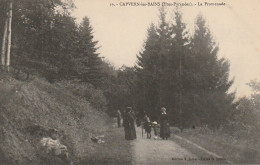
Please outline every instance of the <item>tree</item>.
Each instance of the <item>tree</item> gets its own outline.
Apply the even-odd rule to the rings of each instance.
[[[137,93],[137,97],[140,98],[141,103],[137,103],[137,105],[140,105],[139,109],[146,112],[154,117],[156,116],[156,108],[158,108],[158,90],[159,92],[158,83],[158,70],[159,66],[158,61],[159,63],[158,56],[160,47],[159,42],[158,43],[159,38],[157,34],[155,26],[152,24],[148,30],[148,34],[147,39],[144,46],[144,50],[137,56],[138,59],[136,67],[137,69],[138,82],[137,87],[139,88],[139,92]]]
[[[254,139],[255,140],[259,137],[260,125],[259,119],[260,117],[260,82],[256,80],[252,80],[248,85],[252,88],[253,92],[250,97],[244,97],[240,99],[239,100],[237,108],[233,110],[231,119],[227,128],[229,130],[227,131],[232,131],[232,133],[239,133],[239,135],[242,135],[247,136],[249,141]]]
[[[3,35],[2,44],[1,61],[2,67],[5,67],[6,65],[8,72],[9,70],[10,60],[11,42],[11,36],[12,30],[11,32],[12,26],[11,27],[12,21],[12,10],[13,2],[11,1],[6,1],[2,3],[6,6],[8,6],[8,10],[6,16],[3,16],[4,19],[5,17],[4,31]],[[7,49],[6,51],[6,47],[7,45]],[[7,40],[7,44],[6,42]]]
[[[189,51],[190,47],[190,43],[187,29],[185,24],[182,19],[182,15],[181,11],[177,8],[174,12],[174,18],[172,26],[172,30],[171,35],[172,33],[170,52],[168,59],[168,63],[165,76],[166,76],[166,85],[165,91],[166,95],[165,99],[167,103],[168,107],[170,107],[171,112],[169,114],[172,122],[171,123],[179,126],[182,128],[185,121],[191,121],[186,119],[190,116],[188,112],[189,108],[189,99],[187,99],[189,92],[188,74],[189,64],[188,65],[190,53]],[[184,118],[185,115],[185,120]]]
[[[159,113],[160,107],[165,105],[164,97],[165,81],[165,70],[167,67],[168,55],[169,57],[171,42],[171,29],[169,23],[166,22],[166,12],[164,8],[161,8],[160,11],[160,17],[159,15],[160,22],[158,27],[152,24],[148,30],[148,33],[146,41],[144,45],[144,50],[137,55],[138,60],[136,65],[138,77],[138,85],[139,90],[138,95],[141,101],[139,109],[141,109],[150,115],[153,120],[156,120]]]
[[[249,99],[245,97],[244,97],[239,100],[239,106],[238,104],[237,109],[234,110],[232,117],[232,122],[236,122],[237,128],[236,128],[237,130],[241,129],[245,129],[249,126],[255,126],[257,119],[257,115],[255,110],[254,112],[254,105],[251,99]]]
[[[252,88],[253,92],[252,96],[251,94],[251,99],[250,99],[253,105],[254,111],[256,115],[255,115],[258,119],[260,116],[260,81],[254,80],[252,80],[248,85]],[[260,130],[260,127],[259,128]]]
[[[5,16],[2,12],[2,16],[4,17],[1,17],[5,19],[2,19],[6,21],[4,21],[4,25],[3,32],[4,30],[3,35],[2,44],[1,59],[1,64],[3,68],[5,65],[5,61],[6,47],[7,33],[8,21],[7,16],[8,18],[8,12],[5,11],[4,5],[5,6],[4,4],[2,7],[2,10],[0,11],[4,11],[4,13],[6,12],[6,15]]]
[[[11,26],[12,22],[12,9],[13,3],[11,0],[9,3],[9,8],[8,23],[8,39],[7,37],[8,41],[7,50],[7,54],[6,57],[7,55],[6,63],[7,69],[9,72],[10,60],[11,44],[11,40],[12,28],[12,24]]]
[[[176,9],[175,14],[174,22],[175,23],[171,24],[166,21],[166,15],[165,8],[160,8],[160,23],[158,27],[155,27],[153,24],[148,30],[148,35],[146,43],[145,41],[144,51],[138,55],[137,69],[139,76],[138,75],[140,81],[138,86],[142,86],[142,91],[148,96],[140,98],[145,98],[144,102],[147,107],[143,108],[143,109],[147,108],[148,110],[152,111],[151,116],[158,116],[159,110],[162,106],[166,107],[170,116],[171,124],[176,124],[180,125],[180,122],[184,120],[181,116],[182,106],[182,93],[185,91],[181,91],[188,86],[183,86],[185,81],[181,80],[185,78],[186,70],[186,61],[188,61],[189,45],[189,40],[187,32],[186,25],[182,21],[182,15],[180,11]],[[180,76],[185,75],[182,77]]]
[[[218,59],[218,47],[213,40],[212,36],[209,30],[206,25],[205,21],[201,15],[198,15],[196,22],[196,26],[194,35],[192,39],[192,49],[191,49],[193,61],[192,65],[193,69],[193,85],[194,99],[195,101],[194,108],[200,116],[201,121],[203,124],[207,124],[213,128],[217,128],[221,125],[226,123],[230,117],[231,111],[235,108],[236,104],[234,103],[235,93],[229,93],[229,89],[233,83],[233,80],[229,80],[229,63],[225,58]]]
[[[118,69],[115,69],[112,65],[107,62],[106,61],[103,65],[104,69],[105,69],[106,73],[105,72],[106,77],[104,80],[104,85],[103,83],[102,89],[107,98],[108,102],[108,112],[111,116],[115,115],[115,114],[118,109],[121,110],[125,110],[126,107],[130,106],[134,108],[134,109],[138,109],[138,105],[135,104],[139,98],[135,97],[136,95],[136,72],[134,68],[128,67],[123,65],[123,66]]]
[[[260,127],[260,120],[259,122],[260,114],[260,81],[254,80],[253,80],[248,84],[253,90],[253,95],[252,93],[251,98],[250,100],[253,106],[253,114],[252,118],[248,118],[250,119],[248,120],[255,121],[254,125],[256,132],[255,130],[257,137],[259,137]]]
[[[73,54],[73,48],[75,40],[74,38],[77,31],[77,27],[74,18],[71,17],[69,13],[73,9],[73,5],[69,3],[66,3],[60,0],[41,0],[37,1],[31,0],[19,0],[14,3],[13,7],[12,48],[12,61],[11,66],[17,70],[33,74],[37,74],[45,77],[49,80],[58,79],[62,77],[68,77],[68,65],[72,65],[71,57]]]
[[[97,46],[98,42],[93,40],[94,36],[93,35],[93,29],[90,24],[89,18],[88,17],[84,17],[82,22],[79,28],[77,54],[74,58],[74,59],[77,64],[76,68],[75,69],[77,73],[79,78],[83,81],[89,82],[99,87],[102,83],[103,73],[104,73],[102,69],[102,61],[97,52],[98,48]]]
[[[166,20],[166,13],[164,9],[160,9],[160,25],[156,27],[152,24],[148,30],[148,35],[144,46],[144,50],[137,55],[138,60],[136,66],[137,75],[136,96],[139,100],[136,104],[141,106],[137,108],[145,111],[155,120],[158,115],[160,107],[164,106],[167,108],[171,124],[181,127],[189,127],[195,124],[199,125],[206,124],[213,128],[217,128],[221,125],[226,124],[232,111],[237,105],[234,101],[235,93],[229,93],[229,87],[233,84],[233,80],[229,80],[229,63],[225,58],[218,59],[218,47],[214,42],[209,30],[206,25],[205,21],[200,15],[197,19],[195,32],[193,36],[190,36],[185,24],[182,20],[182,14],[179,9],[174,12],[174,24],[169,24]]]

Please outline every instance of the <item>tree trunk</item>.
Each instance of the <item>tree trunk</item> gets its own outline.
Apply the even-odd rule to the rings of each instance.
[[[8,72],[9,70],[10,62],[10,58],[11,44],[11,30],[12,16],[12,2],[10,2],[9,7],[9,15],[8,26],[9,24],[8,29],[8,40],[7,55],[7,59],[6,64]]]
[[[6,46],[7,32],[8,20],[6,17],[5,25],[4,26],[4,30],[2,44],[1,60],[1,64],[3,68],[5,65],[5,60]]]

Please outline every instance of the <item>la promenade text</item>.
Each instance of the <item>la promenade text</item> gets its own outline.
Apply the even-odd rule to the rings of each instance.
[[[152,6],[150,7],[157,6],[172,6],[176,7],[185,6],[223,6],[227,5],[223,2],[119,2],[117,3],[110,3],[110,6],[113,7],[118,7],[116,6],[125,7],[147,7]]]

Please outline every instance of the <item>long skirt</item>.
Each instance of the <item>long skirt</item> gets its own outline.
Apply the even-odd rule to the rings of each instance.
[[[161,122],[163,123],[159,126],[161,126],[160,129],[160,137],[164,139],[165,138],[169,138],[170,136],[170,131],[169,124],[166,122]]]
[[[134,127],[126,127],[125,130],[125,139],[128,140],[132,140],[136,139],[136,132]]]

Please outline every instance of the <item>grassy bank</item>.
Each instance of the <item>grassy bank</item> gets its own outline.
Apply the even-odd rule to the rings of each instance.
[[[91,141],[90,136],[102,134],[108,129],[107,125],[111,122],[109,118],[104,112],[98,111],[90,106],[87,100],[81,99],[74,95],[69,90],[58,84],[51,84],[43,80],[38,78],[28,81],[18,81],[13,79],[8,75],[1,73],[0,78],[0,103],[1,101],[0,110],[0,164],[47,164],[57,164],[57,161],[52,161],[47,155],[43,156],[39,143],[42,137],[52,137],[52,131],[55,130],[55,134],[62,143],[68,147],[70,161],[76,161],[81,158],[96,152],[96,145]]]
[[[124,131],[122,127],[118,128],[114,125],[110,125],[108,130],[104,133],[104,138],[101,138],[106,142],[103,144],[97,144],[95,145],[96,149],[94,153],[88,155],[76,163],[79,164],[83,164],[81,165],[88,164],[102,165],[105,164],[119,164],[130,165],[132,161],[132,157],[131,150],[130,141],[126,141],[124,138]]]
[[[259,138],[245,137],[236,137],[226,133],[222,131],[218,131],[214,132],[204,128],[198,128],[194,129],[185,129],[183,132],[175,134],[182,137],[202,147],[211,152],[215,153],[225,159],[238,164],[260,164],[260,143]],[[173,140],[180,144],[184,147],[188,149],[200,157],[207,156],[207,153],[204,152],[195,147],[190,145],[179,139],[173,137]]]

